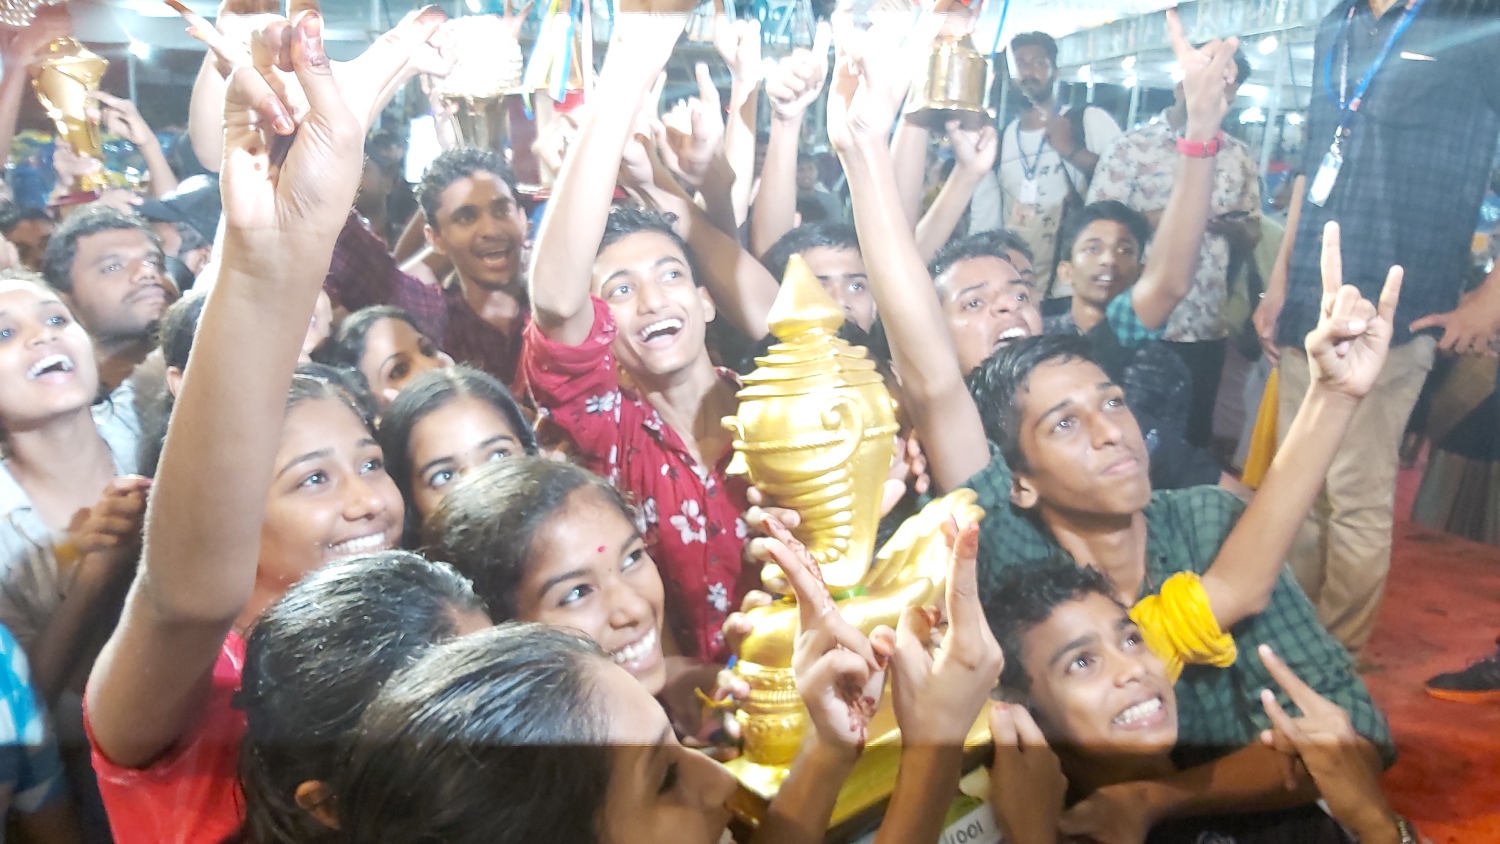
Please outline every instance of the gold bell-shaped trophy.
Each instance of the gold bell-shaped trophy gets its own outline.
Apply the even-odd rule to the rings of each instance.
[[[59,138],[66,141],[78,153],[102,160],[103,154],[98,123],[91,115],[88,93],[97,90],[108,67],[108,61],[91,52],[75,39],[64,36],[49,43],[40,57],[30,65],[29,70],[34,89],[49,118],[53,121]],[[106,175],[101,171],[81,176],[72,188],[73,193],[86,193],[103,189],[107,184]]]
[[[894,401],[865,350],[836,337],[845,316],[799,256],[792,257],[768,322],[778,341],[744,380],[737,414],[723,422],[733,432],[735,455],[728,471],[744,475],[777,505],[798,511],[802,524],[793,532],[814,556],[842,617],[866,633],[881,624],[895,626],[903,609],[943,600],[949,553],[941,528],[949,517],[974,506],[974,493],[966,489],[934,501],[903,524],[877,554],[874,550],[883,481],[888,475],[898,430]],[[793,597],[783,597],[770,606],[749,611],[753,629],[741,647],[734,669],[751,691],[737,715],[744,739],[744,755],[728,764],[742,786],[734,806],[741,819],[756,824],[789,771],[808,726],[790,665],[799,618]],[[893,790],[899,759],[899,732],[888,700],[874,717],[863,756],[841,791],[831,822],[835,827],[876,807]],[[977,744],[988,740],[983,718],[969,738]],[[773,565],[761,574],[768,586],[783,579]]]
[[[991,61],[974,47],[971,35],[972,24],[978,12],[976,3],[973,8],[961,5],[950,15],[949,22],[935,42],[925,67],[912,84],[904,111],[905,119],[934,131],[941,131],[950,121],[957,120],[961,128],[974,129],[996,119],[995,113],[987,105],[993,81],[993,67]]]

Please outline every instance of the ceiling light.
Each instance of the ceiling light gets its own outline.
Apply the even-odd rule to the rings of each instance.
[[[1266,116],[1263,110],[1258,106],[1251,106],[1243,111],[1239,117],[1240,124],[1257,124],[1266,122]]]
[[[1135,67],[1137,61],[1137,57],[1133,55],[1125,57],[1122,61],[1120,66],[1123,70],[1130,71]]]
[[[150,45],[139,41],[131,37],[127,47],[128,52],[139,60],[149,60],[151,53],[151,49]]]
[[[1256,50],[1262,55],[1269,56],[1276,52],[1279,46],[1278,38],[1274,35],[1268,35],[1259,42]]]
[[[1286,115],[1286,121],[1288,125],[1295,126],[1301,125],[1304,121],[1302,114],[1298,112],[1291,112]]]
[[[1092,70],[1090,65],[1085,64],[1078,69],[1077,74],[1077,78],[1079,82],[1087,84],[1092,82]]]

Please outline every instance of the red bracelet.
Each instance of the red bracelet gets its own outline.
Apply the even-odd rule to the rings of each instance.
[[[1183,137],[1177,137],[1176,146],[1179,153],[1187,157],[1200,158],[1210,158],[1216,156],[1220,149],[1225,134],[1221,131],[1207,142],[1190,141]]]

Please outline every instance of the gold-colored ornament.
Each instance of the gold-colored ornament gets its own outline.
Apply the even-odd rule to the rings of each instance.
[[[86,49],[81,43],[69,36],[50,42],[39,58],[30,65],[29,70],[35,91],[48,116],[54,123],[59,137],[66,141],[77,153],[103,160],[98,121],[91,119],[88,93],[97,90],[108,67],[108,61]],[[107,186],[107,178],[103,172],[81,176],[77,185],[72,186],[79,192],[99,190]]]
[[[906,521],[872,559],[883,487],[894,453],[897,426],[894,402],[865,350],[836,337],[845,316],[799,256],[793,256],[769,318],[771,331],[780,340],[745,379],[737,414],[723,421],[735,434],[730,472],[743,474],[778,505],[798,511],[802,523],[793,532],[814,557],[843,618],[866,634],[879,625],[895,626],[904,608],[939,603],[943,597],[950,553],[941,527],[951,517],[976,510],[974,492],[964,489],[937,500]],[[736,809],[746,820],[757,820],[780,786],[801,745],[808,724],[790,665],[799,618],[793,598],[785,596],[772,605],[749,611],[752,629],[739,650],[735,671],[751,690],[737,715],[744,739],[744,755],[728,764],[743,786]],[[899,734],[889,702],[872,719],[865,752],[843,788],[832,820],[836,825],[875,805],[891,793],[899,760]],[[778,567],[768,565],[761,575],[769,587],[785,580]]]
[[[975,48],[970,37],[966,35],[937,39],[922,76],[912,86],[904,111],[906,119],[936,131],[941,131],[949,121],[957,120],[963,129],[974,129],[996,119],[995,113],[987,106],[993,76],[991,62]]]

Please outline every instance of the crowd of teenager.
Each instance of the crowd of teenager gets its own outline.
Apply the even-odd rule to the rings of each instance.
[[[947,2],[820,21],[812,44],[770,61],[753,22],[718,19],[712,39],[732,78],[727,99],[699,64],[696,96],[663,110],[660,90],[691,9],[620,4],[596,79],[523,150],[466,148],[452,141],[409,186],[386,106],[395,93],[452,71],[455,21],[433,7],[413,11],[354,60],[329,60],[315,2],[274,9],[228,0],[214,21],[185,15],[206,50],[182,141],[210,173],[175,170],[133,102],[98,94],[105,127],[139,147],[151,170],[150,190],[79,197],[67,185],[94,165],[58,144],[59,187],[46,208],[5,207],[0,302],[0,786],[16,841],[222,844],[821,841],[879,706],[891,707],[903,734],[898,781],[872,828],[878,842],[937,842],[966,766],[964,740],[981,717],[993,735],[986,799],[1007,842],[1417,842],[1379,789],[1396,747],[1357,670],[1389,568],[1395,471],[1407,419],[1435,358],[1500,349],[1500,271],[1466,292],[1470,238],[1500,134],[1500,18],[1469,2],[1341,0],[1316,45],[1363,88],[1314,88],[1309,138],[1340,138],[1331,177],[1315,153],[1293,187],[1285,238],[1265,249],[1259,174],[1244,145],[1221,129],[1250,70],[1234,38],[1193,45],[1168,15],[1181,81],[1167,113],[1124,134],[1102,110],[1057,105],[1057,44],[1037,32],[1010,41],[1011,72],[1029,104],[1012,125],[930,130],[902,118],[903,101],[937,40],[972,27],[975,8]],[[729,471],[740,378],[771,343],[771,306],[796,255],[847,316],[840,335],[869,351],[898,401],[902,426],[884,502],[883,537],[933,495],[968,489],[943,532],[950,557],[944,601],[867,632],[843,620],[810,552],[791,535],[802,517]],[[783,784],[753,829],[732,820],[739,726],[728,712],[747,691],[731,667],[753,606],[793,597],[799,624],[792,664],[809,727]],[[1231,287],[1260,247],[1267,275],[1253,321],[1279,376],[1278,448],[1253,493],[1213,448],[1212,417],[1230,334]],[[0,137],[13,133],[25,67],[70,22],[54,7],[1,36]],[[1431,681],[1434,694],[1482,700],[1500,690],[1500,656]],[[516,179],[516,156],[547,161],[557,178],[541,196]],[[837,158],[837,183],[805,147],[813,135]]]

